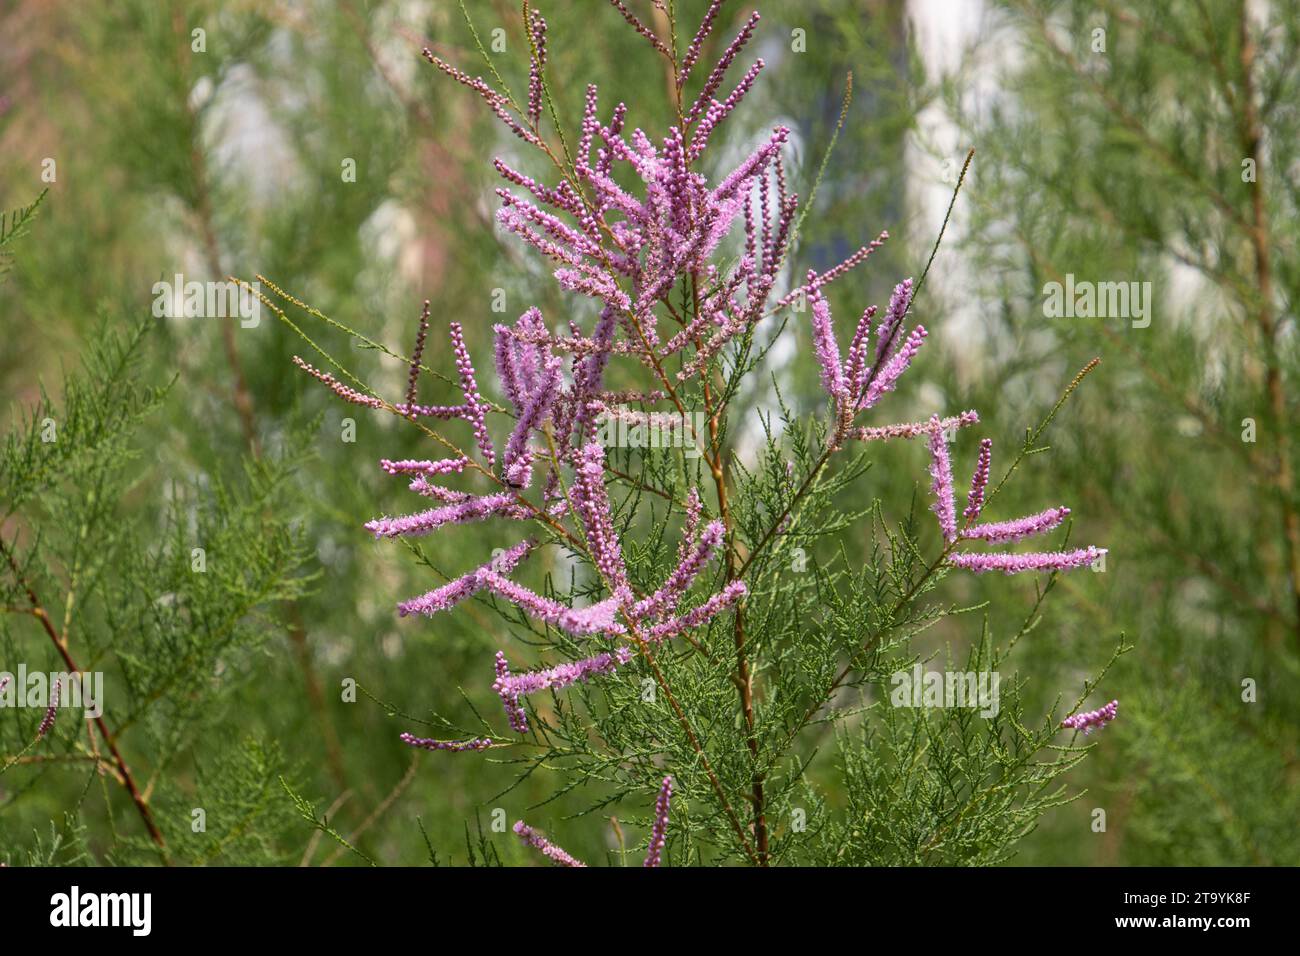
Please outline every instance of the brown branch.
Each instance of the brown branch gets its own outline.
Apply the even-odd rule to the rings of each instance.
[[[1266,387],[1276,446],[1275,489],[1281,514],[1283,546],[1296,617],[1295,636],[1300,643],[1300,519],[1293,500],[1294,482],[1286,399],[1277,348],[1278,325],[1273,314],[1273,280],[1269,238],[1269,222],[1264,193],[1261,148],[1263,133],[1255,103],[1254,72],[1256,46],[1250,31],[1247,5],[1242,1],[1239,14],[1240,63],[1243,82],[1241,136],[1244,155],[1256,162],[1256,177],[1251,193],[1252,200],[1250,230],[1260,302],[1256,317],[1266,361]]]
[[[119,749],[115,738],[101,715],[93,720],[111,756],[121,781],[128,792],[151,838],[158,847],[164,862],[170,865],[164,838],[154,819],[152,812],[147,801],[139,789],[129,768]],[[82,670],[75,662],[64,639],[60,636],[32,587],[23,574],[14,555],[0,538],[0,552],[5,558],[19,586],[23,589],[32,605],[31,612],[39,621],[71,672],[78,673]]]
[[[744,619],[744,600],[735,607],[733,614],[733,634],[736,654],[738,694],[745,726],[747,746],[754,766],[751,787],[754,810],[754,831],[759,864],[767,867],[769,859],[768,832],[765,812],[764,775],[759,768],[760,746],[756,732],[753,699],[753,679],[748,660]],[[727,584],[736,579],[738,571],[736,529],[729,503],[724,450],[720,447],[719,418],[723,408],[714,406],[708,372],[704,370],[701,377],[702,393],[707,416],[710,449],[705,455],[715,485],[719,509],[726,530],[725,563],[725,580]],[[693,318],[698,318],[700,306],[698,275],[691,273]]]

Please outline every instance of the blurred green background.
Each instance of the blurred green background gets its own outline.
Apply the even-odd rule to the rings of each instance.
[[[838,115],[846,73],[853,71],[854,103],[801,238],[799,268],[826,268],[886,228],[893,240],[831,293],[837,315],[853,315],[923,268],[968,148],[976,157],[916,313],[932,344],[887,411],[889,422],[976,407],[1003,463],[1085,361],[1103,359],[1015,481],[1026,511],[1063,503],[1074,508],[1076,540],[1110,547],[1105,572],[1064,577],[1016,658],[1033,708],[1076,695],[1125,633],[1134,644],[1098,693],[1121,700],[1120,717],[1068,782],[1083,798],[1051,812],[1021,844],[1017,862],[1043,864],[1300,864],[1296,678],[1300,649],[1295,429],[1300,165],[1300,13],[1284,4],[1246,11],[1240,2],[1111,3],[770,0],[752,49],[769,66],[730,130],[722,166],[778,120],[794,129],[793,187],[806,195]],[[455,2],[57,2],[8,0],[0,21],[0,205],[13,209],[50,190],[0,289],[0,396],[25,407],[108,332],[149,323],[139,381],[176,384],[135,438],[142,455],[119,506],[125,521],[158,522],[172,483],[240,486],[250,459],[296,459],[278,513],[305,541],[309,594],[274,606],[263,635],[221,665],[237,672],[162,766],[153,738],[123,738],[126,755],[153,781],[161,826],[187,834],[194,788],[245,738],[280,753],[256,766],[286,780],[371,858],[388,863],[465,862],[488,847],[507,863],[529,860],[512,836],[489,828],[496,807],[543,827],[576,856],[595,859],[617,844],[604,818],[565,819],[583,800],[552,797],[563,781],[535,774],[512,791],[513,768],[474,757],[413,753],[396,735],[413,727],[376,700],[418,717],[433,708],[462,720],[496,703],[487,686],[499,625],[468,608],[433,620],[396,618],[394,603],[433,586],[402,546],[372,542],[360,524],[410,503],[401,486],[376,468],[378,458],[426,457],[416,433],[335,400],[289,364],[304,345],[265,309],[255,329],[222,319],[150,319],[155,281],[264,275],[328,315],[404,354],[426,297],[435,323],[425,364],[451,368],[439,324],[462,320],[485,376],[491,326],[537,304],[551,318],[571,307],[538,259],[495,229],[492,158],[520,153],[476,99],[419,58],[424,45],[474,74],[483,70]],[[553,92],[572,133],[588,80],[652,135],[665,128],[665,82],[647,47],[604,2],[547,3]],[[54,838],[76,804],[85,832],[47,859],[148,860],[114,848],[113,829],[138,830],[114,795],[96,799],[75,764],[21,766],[0,780],[0,836],[12,851]],[[215,862],[358,863],[312,832],[276,785],[248,829],[200,858]],[[1054,318],[1044,308],[1046,283],[1076,281],[1150,283],[1149,326],[1129,316]],[[954,602],[989,602],[994,632],[1014,630],[1035,600],[1033,581],[952,575],[942,586]],[[504,78],[522,88],[528,51],[515,4],[474,0],[468,7]],[[921,448],[882,447],[861,491],[904,515],[924,473]],[[308,333],[386,395],[401,394],[405,367],[296,312]],[[793,322],[772,370],[809,415],[820,402],[806,326]],[[5,618],[5,648],[45,664],[32,621]],[[464,536],[426,544],[433,564],[454,573],[470,562]],[[978,636],[973,618],[945,619],[932,641],[962,649]],[[754,6],[727,2],[712,55]],[[476,529],[472,554],[514,543],[507,529]],[[3,528],[7,539],[39,532],[39,507]],[[677,0],[678,19],[693,30],[707,3]],[[354,703],[341,699],[345,679],[365,688]],[[453,401],[429,381],[424,401]],[[98,662],[115,679],[112,647]]]

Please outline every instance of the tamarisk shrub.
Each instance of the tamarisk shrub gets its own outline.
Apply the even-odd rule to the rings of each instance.
[[[646,133],[630,105],[605,103],[590,85],[577,137],[561,135],[547,77],[545,19],[524,5],[531,54],[527,98],[521,105],[493,68],[494,85],[425,50],[432,65],[477,95],[548,172],[534,174],[499,157],[498,224],[550,262],[569,305],[562,319],[529,307],[514,323],[494,325],[496,391],[489,391],[456,320],[446,327],[461,398],[448,405],[422,405],[417,394],[430,322],[426,303],[401,403],[297,361],[344,400],[402,416],[426,432],[441,457],[379,463],[430,506],[366,524],[379,539],[455,534],[472,552],[476,522],[520,524],[520,541],[397,606],[400,615],[441,615],[476,600],[502,619],[491,685],[504,717],[469,729],[439,717],[450,740],[403,735],[404,742],[455,760],[471,753],[564,770],[564,789],[590,784],[596,803],[660,795],[646,826],[647,863],[987,863],[1003,858],[1040,813],[1067,798],[1058,777],[1084,754],[1072,742],[1039,757],[1060,729],[1048,714],[1031,727],[1009,682],[993,715],[977,719],[960,707],[892,708],[883,687],[917,660],[912,637],[958,610],[929,595],[951,569],[1050,573],[1020,632],[998,647],[985,626],[970,644],[965,671],[997,671],[1018,638],[1033,626],[1056,573],[1087,566],[1105,552],[1095,547],[1027,553],[985,550],[1063,529],[1069,510],[1061,506],[1013,520],[981,522],[1006,480],[990,488],[991,447],[983,442],[959,522],[947,436],[978,425],[975,411],[901,424],[868,424],[922,353],[928,331],[911,320],[925,277],[900,281],[882,314],[867,306],[842,345],[825,291],[889,240],[886,231],[832,269],[789,282],[803,209],[783,158],[791,131],[778,125],[739,163],[710,175],[722,130],[765,66],[758,58],[726,86],[761,23],[753,13],[703,77],[695,70],[723,2],[714,0],[683,54],[621,3],[612,3],[671,72],[676,108],[664,132]],[[890,522],[881,503],[845,514],[835,500],[866,473],[864,443],[912,439],[926,442],[940,546],[930,558],[915,515]],[[737,417],[755,414],[752,383],[772,342],[805,312],[825,398],[824,416],[800,415],[777,389],[756,448],[735,439]],[[691,434],[691,448],[630,440],[612,448],[601,426],[613,417],[646,435],[668,418]],[[583,865],[521,820],[515,833],[554,864]],[[1009,478],[1058,409],[1058,403],[1009,467]],[[834,768],[811,763],[834,737]],[[791,570],[795,551],[816,551],[806,570]],[[865,561],[849,561],[846,539],[865,544]]]

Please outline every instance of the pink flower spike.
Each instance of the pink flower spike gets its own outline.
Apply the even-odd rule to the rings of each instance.
[[[54,724],[59,702],[61,684],[61,680],[56,680],[53,685],[48,708],[38,728],[35,742],[42,740],[50,730]]]
[[[539,851],[543,855],[559,866],[575,868],[585,868],[586,864],[581,862],[559,847],[550,842],[543,836],[520,820],[514,826],[514,831],[526,845]]]
[[[650,629],[648,640],[657,643],[702,625],[726,608],[735,604],[748,592],[744,582],[740,580],[733,580],[721,591],[716,593],[703,604],[684,614],[670,619]]]
[[[1118,699],[1111,701],[1103,707],[1092,711],[1076,714],[1063,720],[1061,726],[1064,728],[1083,731],[1085,735],[1089,734],[1095,729],[1101,729],[1114,719],[1117,715]]]
[[[570,495],[574,506],[583,525],[587,543],[598,570],[612,591],[627,585],[627,576],[617,535],[614,530],[610,504],[604,481],[605,450],[598,442],[590,442],[582,448],[576,464],[576,479]]]
[[[583,608],[571,608],[536,593],[504,577],[492,570],[481,571],[484,586],[514,604],[529,615],[577,636],[587,636],[596,634],[617,635],[625,633],[625,628],[614,619],[620,607],[618,599],[613,597]]]
[[[931,456],[930,472],[932,479],[932,492],[935,498],[932,510],[936,513],[945,541],[951,543],[957,539],[957,533],[951,461],[940,420],[937,415],[932,418],[929,445]]]
[[[877,331],[876,362],[880,363],[893,349],[901,323],[910,305],[913,291],[913,281],[910,277],[895,287],[885,316]]]
[[[365,528],[380,537],[418,536],[427,534],[445,525],[477,521],[495,515],[517,518],[521,517],[520,509],[512,495],[500,493],[481,497],[472,497],[458,503],[413,514],[376,519],[366,523]]]
[[[666,831],[673,785],[673,779],[670,774],[664,778],[655,806],[655,819],[650,839],[647,853],[643,866],[649,868],[655,868],[659,867],[666,838]]]
[[[525,710],[518,695],[508,691],[506,683],[512,678],[507,661],[503,653],[499,650],[495,656],[495,668],[496,678],[491,688],[497,693],[503,702],[508,722],[513,730],[519,733],[526,733],[529,729]]]
[[[812,334],[815,354],[821,368],[821,385],[837,404],[844,389],[840,352],[835,338],[829,304],[823,295],[815,287],[810,294]],[[809,285],[813,286],[815,279],[815,273],[809,272]]]
[[[859,411],[873,407],[885,393],[893,390],[901,376],[905,372],[920,349],[928,333],[923,326],[917,326],[905,342],[871,380],[859,405]]]
[[[720,521],[713,521],[703,530],[697,543],[685,552],[677,567],[659,589],[652,595],[634,605],[631,614],[635,618],[657,617],[676,608],[682,596],[713,557],[722,542],[726,526]]]
[[[622,645],[611,652],[602,652],[594,656],[535,671],[499,677],[493,688],[503,700],[510,699],[516,701],[523,696],[545,690],[559,690],[577,683],[585,683],[593,677],[609,675],[632,659],[632,649]]]
[[[395,460],[381,459],[380,464],[381,469],[391,475],[408,474],[414,474],[427,476],[461,473],[470,462],[468,458],[462,457],[436,460]]]
[[[973,474],[971,486],[968,496],[967,506],[963,513],[963,517],[968,521],[977,519],[983,508],[985,490],[989,477],[991,462],[991,439],[986,438],[981,440],[981,446],[976,468]]]
[[[1090,565],[1108,551],[1090,546],[1086,548],[1063,552],[1049,552],[1020,554],[998,553],[957,553],[949,556],[948,560],[953,566],[981,573],[995,570],[1010,574],[1032,571],[1064,571]]]
[[[486,572],[505,574],[515,569],[536,543],[531,540],[526,540],[503,552],[481,567],[419,597],[398,604],[399,616],[406,616],[419,613],[428,616],[451,608],[481,590],[487,585]]]
[[[1044,533],[1058,526],[1070,513],[1070,508],[1060,507],[1046,510],[1036,514],[1003,522],[979,524],[962,531],[962,537],[983,540],[997,543],[1014,541]]]
[[[466,402],[466,418],[471,422],[479,449],[490,467],[495,465],[496,455],[486,427],[485,414],[489,406],[479,391],[472,362],[465,344],[462,325],[457,322],[451,322],[449,330],[461,386]]]
[[[682,540],[679,547],[679,560],[684,560],[687,550],[695,536],[702,513],[702,501],[698,488],[692,486],[686,497],[685,517],[682,534]]]
[[[561,359],[547,355],[540,369],[535,370],[539,380],[531,383],[523,404],[518,408],[519,416],[503,455],[503,462],[511,476],[513,484],[528,484],[519,470],[512,468],[527,451],[527,442],[532,432],[541,429],[550,417],[561,388]]]

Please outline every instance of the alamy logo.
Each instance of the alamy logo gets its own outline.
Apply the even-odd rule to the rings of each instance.
[[[176,274],[173,281],[157,281],[152,288],[153,299],[152,313],[155,318],[238,318],[242,328],[256,328],[260,322],[260,283],[243,284],[232,281],[221,282],[192,280],[187,282],[182,274]]]
[[[151,933],[151,893],[81,893],[78,886],[73,885],[68,893],[57,893],[51,897],[50,925],[54,927],[130,927],[136,937],[147,936]]]
[[[979,708],[980,716],[987,718],[995,717],[1000,711],[999,696],[1000,675],[997,671],[961,672],[924,671],[919,662],[911,672],[899,671],[892,675],[891,682],[895,688],[889,696],[894,707]]]
[[[28,672],[25,664],[20,664],[15,672],[0,671],[0,708],[19,707],[45,709],[53,705],[74,709],[83,708],[86,719],[94,719],[103,715],[103,672]]]
[[[1049,318],[1129,318],[1133,328],[1147,328],[1151,321],[1151,282],[1105,282],[1077,281],[1071,272],[1066,275],[1064,284],[1054,281],[1046,283],[1043,288],[1044,302],[1044,315]]]
[[[603,447],[635,449],[682,449],[686,458],[697,458],[702,453],[698,441],[706,429],[707,421],[703,412],[687,414],[642,412],[622,405],[604,410],[599,419],[598,440]]]

